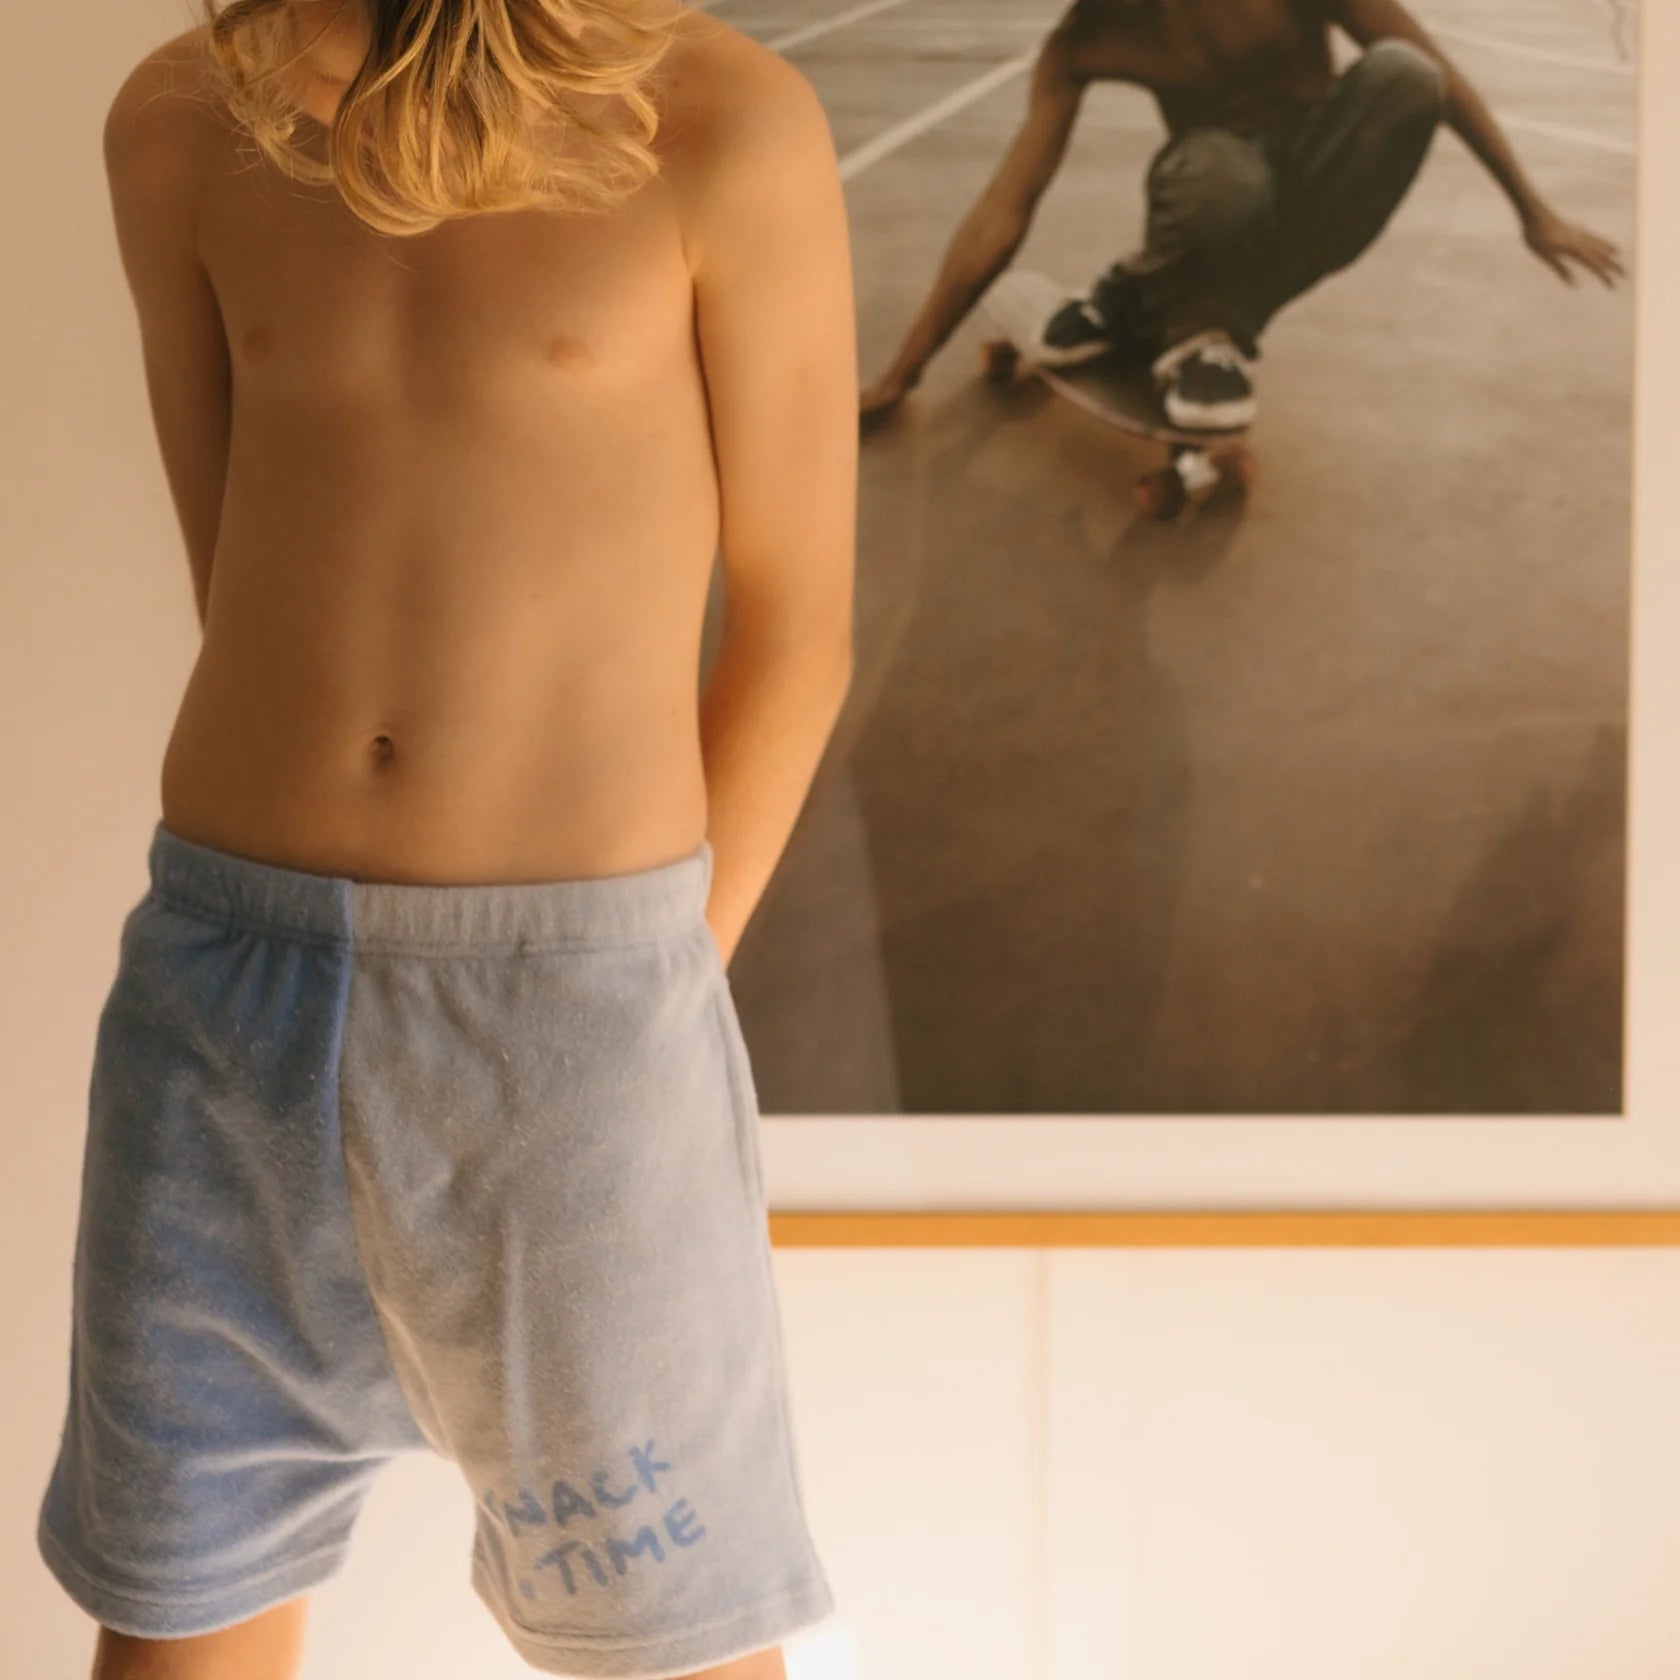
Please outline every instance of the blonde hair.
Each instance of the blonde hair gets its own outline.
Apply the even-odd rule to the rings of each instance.
[[[293,178],[334,185],[353,214],[378,231],[399,236],[426,232],[445,220],[475,213],[535,208],[610,209],[660,170],[651,145],[659,123],[648,85],[683,13],[668,0],[336,0],[315,0],[328,26],[348,6],[370,26],[365,59],[346,86],[327,134],[327,163],[308,157],[294,138],[304,108],[281,74],[301,60],[311,42],[295,45],[299,0],[202,0],[213,76],[230,113],[265,155]],[[551,123],[534,124],[530,111],[545,112]]]

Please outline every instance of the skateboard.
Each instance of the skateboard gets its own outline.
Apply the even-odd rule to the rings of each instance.
[[[1125,363],[1107,356],[1064,369],[1036,366],[1024,347],[1031,344],[1044,323],[1075,291],[1046,275],[1030,270],[1010,270],[999,277],[982,299],[983,310],[1003,336],[982,343],[982,373],[992,384],[1007,384],[1024,374],[1034,374],[1056,393],[1119,430],[1168,446],[1168,465],[1138,477],[1133,495],[1139,510],[1151,518],[1172,519],[1221,492],[1245,493],[1256,477],[1256,460],[1246,445],[1247,427],[1215,431],[1176,428],[1164,415],[1148,364]]]

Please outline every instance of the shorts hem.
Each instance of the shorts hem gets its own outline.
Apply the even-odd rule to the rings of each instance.
[[[141,1638],[182,1638],[218,1631],[252,1617],[327,1581],[343,1566],[349,1546],[343,1542],[238,1578],[177,1591],[157,1591],[111,1581],[88,1570],[43,1519],[37,1526],[37,1545],[44,1564],[73,1601],[89,1615],[113,1631]]]
[[[585,1680],[673,1680],[777,1644],[830,1618],[838,1608],[828,1581],[820,1575],[703,1625],[649,1637],[568,1636],[540,1633],[525,1627],[510,1617],[483,1563],[475,1555],[472,1571],[472,1586],[525,1663],[540,1671]]]

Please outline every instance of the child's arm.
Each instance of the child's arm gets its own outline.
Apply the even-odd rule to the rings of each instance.
[[[138,316],[146,382],[164,468],[187,551],[198,619],[203,626],[226,472],[231,405],[231,364],[219,307],[196,247],[194,212],[197,160],[204,155],[205,111],[180,89],[198,74],[195,32],[160,46],[128,75],[110,106],[103,130],[104,157],[119,253]]]
[[[741,36],[716,45],[711,91],[683,116],[685,236],[694,284],[696,333],[709,407],[721,502],[722,636],[701,701],[700,724],[715,868],[707,919],[727,963],[785,848],[839,714],[851,677],[857,457],[855,320],[845,205],[828,122],[809,85],[785,61]]]

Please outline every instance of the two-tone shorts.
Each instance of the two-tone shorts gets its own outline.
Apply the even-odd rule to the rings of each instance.
[[[773,1644],[831,1614],[835,1604],[804,1519],[772,1269],[752,1068],[720,954],[706,919],[711,847],[633,874],[520,884],[378,884],[275,866],[189,841],[158,824],[149,851],[150,888],[122,924],[116,975],[97,1024],[74,1264],[68,1415],[37,1528],[43,1558],[76,1602],[110,1628],[152,1638],[211,1632],[301,1593],[339,1570],[372,1478],[395,1453],[431,1449],[459,1465],[474,1511],[470,1580],[518,1651],[536,1669],[582,1676],[684,1675]]]

